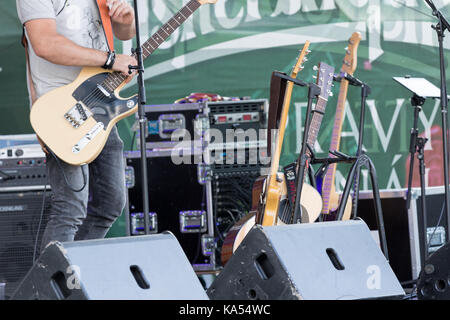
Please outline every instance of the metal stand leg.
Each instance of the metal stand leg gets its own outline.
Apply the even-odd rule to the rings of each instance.
[[[428,251],[427,228],[427,214],[426,201],[425,178],[425,170],[424,151],[425,143],[429,140],[418,136],[417,140],[418,154],[420,173],[421,195],[421,205],[423,221],[423,238],[424,236],[423,243],[424,247],[423,250],[424,254],[424,258],[422,262],[422,269],[423,269],[425,261],[428,257]]]
[[[361,154],[356,160],[352,166],[350,170],[344,190],[342,195],[342,199],[347,199],[350,193],[351,186],[355,183],[355,175],[359,175],[359,173],[362,167],[366,167],[369,171],[371,178],[371,182],[373,191],[373,195],[375,210],[377,217],[377,225],[379,232],[381,248],[387,260],[389,261],[388,249],[387,247],[383,216],[376,173],[375,167],[373,163],[369,157],[365,154]],[[342,202],[339,207],[337,218],[338,221],[343,219],[344,211],[345,207]]]

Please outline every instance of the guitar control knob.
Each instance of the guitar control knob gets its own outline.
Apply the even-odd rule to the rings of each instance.
[[[15,155],[18,157],[22,156],[24,153],[25,152],[21,149],[17,149],[15,152]]]

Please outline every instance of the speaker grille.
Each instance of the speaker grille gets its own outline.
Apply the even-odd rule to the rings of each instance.
[[[35,244],[37,240],[37,247],[36,258],[39,254],[40,241],[48,220],[48,216],[50,204],[49,197],[51,192],[46,192],[45,206],[40,226],[39,223],[41,216],[42,204],[44,192],[42,191],[28,192],[0,193],[0,282],[6,283],[6,296],[9,298],[33,264],[33,256]]]

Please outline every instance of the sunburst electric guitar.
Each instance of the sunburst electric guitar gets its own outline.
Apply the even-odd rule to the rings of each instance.
[[[335,220],[337,211],[340,201],[340,197],[335,188],[336,164],[330,164],[324,178],[316,184],[321,191],[323,202],[322,213],[324,220]],[[341,79],[340,89],[333,128],[331,141],[329,150],[339,150],[343,122],[345,114],[345,107],[349,83],[346,79]],[[357,51],[361,38],[361,34],[358,32],[354,32],[348,42],[348,46],[346,49],[346,53],[341,70],[342,73],[346,73],[352,75],[356,69],[357,65]],[[352,207],[351,197],[349,197],[346,202],[344,213],[343,220],[347,220],[350,218]],[[331,153],[329,157],[334,157]]]
[[[105,144],[112,128],[118,121],[136,112],[138,108],[138,95],[125,99],[119,96],[120,90],[125,86],[127,77],[121,73],[105,70],[101,68],[87,67],[82,69],[76,80],[70,84],[51,91],[41,97],[34,103],[30,113],[31,124],[38,137],[61,159],[69,164],[78,165],[92,162],[98,156]],[[208,3],[214,4],[218,0],[191,0],[141,46],[144,59],[148,57],[190,16],[202,5]]]

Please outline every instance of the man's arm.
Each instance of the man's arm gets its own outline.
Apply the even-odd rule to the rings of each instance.
[[[99,50],[83,47],[76,44],[72,41],[58,33],[56,29],[56,23],[54,19],[37,19],[28,21],[25,24],[28,37],[35,52],[38,56],[46,60],[55,64],[70,66],[87,66],[100,67],[104,65],[108,57],[108,53]],[[136,59],[127,55],[117,54],[113,67],[113,71],[119,71],[128,76],[128,65],[137,65]]]
[[[134,11],[132,7],[127,3],[120,0],[107,0],[107,5],[109,8],[109,14],[111,17],[112,24],[114,35],[119,39],[124,41],[130,39],[134,37],[136,32],[135,27],[135,20]]]

